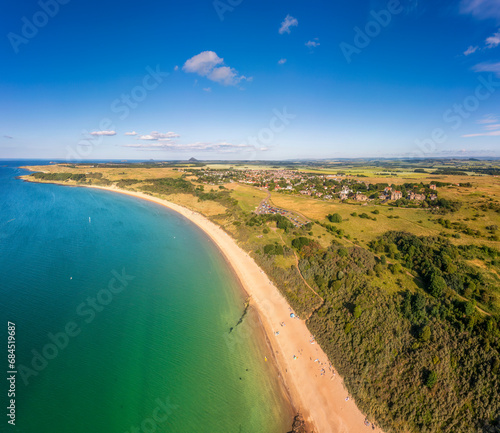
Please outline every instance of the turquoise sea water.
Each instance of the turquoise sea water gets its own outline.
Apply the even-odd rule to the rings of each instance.
[[[244,300],[237,281],[218,250],[198,228],[180,216],[156,204],[105,191],[26,183],[13,178],[25,172],[15,167],[18,163],[0,161],[0,187],[0,325],[2,370],[7,371],[6,321],[16,323],[17,363],[16,390],[16,427],[10,426],[4,409],[0,431],[30,433],[98,433],[153,432],[190,433],[287,432],[293,415],[270,363],[263,359],[269,354],[254,314],[248,314],[242,324],[229,334],[243,312]],[[0,387],[2,408],[7,406],[7,383],[5,379]]]

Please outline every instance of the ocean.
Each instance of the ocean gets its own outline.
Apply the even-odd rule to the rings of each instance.
[[[129,432],[210,433],[283,433],[290,430],[293,414],[272,363],[264,359],[271,356],[255,313],[251,309],[240,325],[230,332],[243,313],[245,297],[235,276],[217,248],[200,229],[181,216],[157,204],[106,191],[24,182],[15,177],[27,173],[18,166],[42,163],[38,161],[0,161],[0,331],[3,374],[0,399],[4,413],[0,431],[26,433],[125,433]],[[15,323],[15,425],[8,424],[9,388],[7,337],[8,322]]]

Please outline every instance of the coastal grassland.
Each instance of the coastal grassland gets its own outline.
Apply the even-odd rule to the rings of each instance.
[[[500,243],[495,237],[499,226],[500,180],[494,176],[433,175],[430,171],[451,167],[443,161],[426,165],[426,173],[416,173],[422,182],[440,181],[451,185],[439,188],[439,197],[462,204],[456,210],[397,207],[393,203],[373,204],[319,200],[308,197],[271,192],[271,202],[276,206],[302,214],[312,222],[298,228],[285,218],[275,215],[256,215],[252,213],[268,192],[235,182],[222,185],[203,185],[194,181],[196,177],[167,167],[155,168],[60,168],[61,172],[80,175],[90,171],[100,173],[103,177],[61,181],[66,184],[97,182],[142,191],[178,203],[205,215],[225,229],[256,261],[285,296],[296,312],[307,319],[309,328],[328,355],[362,410],[388,432],[409,433],[493,432],[500,424]],[[387,167],[340,166],[324,170],[364,170],[366,174],[387,171]],[[331,222],[326,216],[336,213],[341,216],[342,222]],[[390,183],[405,182],[398,176],[410,169],[404,168]],[[50,167],[51,173],[58,173],[58,167]],[[482,166],[471,162],[473,168]]]
[[[98,166],[91,164],[81,164],[76,165],[70,164],[58,164],[55,165],[32,166],[29,170],[47,173],[68,173],[83,174],[87,175],[92,174],[101,174],[103,178],[107,179],[112,182],[123,180],[137,179],[139,181],[143,181],[149,179],[155,179],[167,177],[179,178],[183,175],[177,169],[166,167],[151,167],[151,168],[139,166],[135,167],[114,167]]]
[[[243,211],[248,212],[252,212],[256,210],[261,201],[265,199],[268,195],[267,191],[265,191],[249,186],[237,183],[231,183],[224,186],[232,191],[232,196],[238,201],[239,205]]]
[[[173,194],[169,195],[162,197],[178,204],[187,208],[201,213],[206,216],[211,217],[217,215],[225,214],[227,209],[220,203],[209,200],[203,201],[199,201],[197,197],[189,194]]]

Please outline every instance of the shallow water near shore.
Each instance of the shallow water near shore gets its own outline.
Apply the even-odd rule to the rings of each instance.
[[[275,369],[263,359],[270,356],[255,314],[250,310],[241,324],[228,334],[243,312],[245,300],[235,277],[219,251],[197,227],[174,212],[153,203],[106,191],[22,182],[13,177],[26,173],[8,161],[0,170],[0,259],[2,338],[6,335],[7,320],[16,323],[17,360],[16,427],[7,426],[9,431],[28,433],[62,432],[83,433],[128,432],[132,431],[181,433],[204,432],[287,432],[293,413],[283,393]],[[1,402],[7,404],[6,393],[2,391]]]

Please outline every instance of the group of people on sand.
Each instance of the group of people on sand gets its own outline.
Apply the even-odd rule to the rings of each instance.
[[[313,362],[317,363],[321,366],[322,366],[320,369],[320,376],[326,376],[327,373],[325,368],[324,366],[327,366],[328,369],[332,375],[331,378],[331,380],[333,380],[336,374],[331,363],[324,363],[319,360],[319,358],[316,358]],[[312,360],[312,358],[309,359]]]
[[[314,362],[319,364],[320,368],[320,376],[327,376],[327,368],[331,375],[330,381],[336,377],[336,373],[331,363],[329,362],[321,362],[319,358],[313,360],[310,356],[310,361]],[[365,419],[364,424],[370,428],[371,425],[372,429],[375,429],[375,425],[367,420],[369,419]],[[315,336],[311,335],[309,340],[310,344],[316,344]],[[289,309],[292,318],[299,318],[293,313],[290,307]],[[297,352],[299,355],[303,355],[303,350],[298,348]],[[280,324],[282,328],[286,326],[286,324],[283,320]],[[274,335],[279,337],[280,332],[275,330]],[[293,360],[297,360],[300,358],[294,354],[293,356]],[[350,397],[346,396],[345,400],[347,403],[350,399]],[[267,356],[265,360],[267,361]]]

